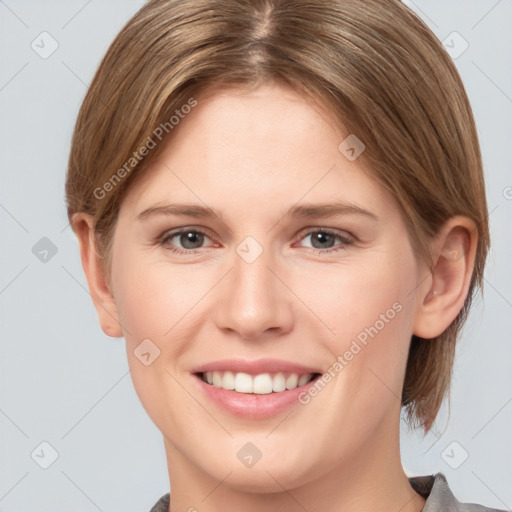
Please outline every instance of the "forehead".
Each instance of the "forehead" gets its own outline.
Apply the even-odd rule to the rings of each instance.
[[[382,203],[382,207],[393,200],[381,186],[366,173],[358,160],[349,160],[339,147],[349,134],[340,122],[316,102],[290,89],[274,85],[266,85],[249,91],[231,89],[212,91],[196,98],[197,106],[181,120],[158,158],[154,160],[125,198],[122,209],[138,212],[150,203],[167,201],[222,202],[224,206],[246,214],[249,204],[257,207],[254,213],[271,210],[273,206],[280,207],[301,201],[311,202],[342,197],[355,203],[372,202],[374,207]]]

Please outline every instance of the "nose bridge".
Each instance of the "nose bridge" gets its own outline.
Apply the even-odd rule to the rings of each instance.
[[[285,291],[271,269],[275,266],[274,258],[270,249],[266,249],[253,237],[247,237],[236,248],[233,257],[233,266],[223,289],[223,294],[217,312],[218,326],[236,331],[244,338],[258,337],[268,330],[277,328],[286,330],[290,327],[291,313]]]
[[[270,292],[273,287],[272,279],[273,275],[270,271],[271,259],[270,251],[262,251],[259,255],[254,247],[250,247],[247,252],[242,252],[242,245],[237,248],[237,255],[234,259],[233,278],[234,293],[240,295],[239,299],[246,301],[252,302],[257,299],[267,298],[271,296]]]

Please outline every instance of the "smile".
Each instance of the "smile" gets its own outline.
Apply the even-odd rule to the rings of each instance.
[[[260,420],[273,417],[297,405],[301,406],[298,397],[322,375],[321,370],[318,366],[311,366],[284,359],[264,358],[253,360],[238,358],[231,358],[203,363],[191,369],[191,373],[193,377],[193,386],[197,386],[199,393],[209,402],[223,412],[250,420]]]

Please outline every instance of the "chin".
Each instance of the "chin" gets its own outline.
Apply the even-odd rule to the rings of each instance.
[[[240,492],[256,494],[265,494],[282,493],[283,489],[290,490],[306,484],[315,478],[316,473],[312,469],[296,463],[281,454],[264,461],[262,457],[253,467],[246,467],[237,460],[235,464],[224,464],[221,468],[213,461],[214,467],[209,471],[207,467],[203,468],[217,481],[223,481],[223,485]]]

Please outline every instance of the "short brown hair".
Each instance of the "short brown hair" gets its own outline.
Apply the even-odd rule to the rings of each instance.
[[[430,261],[428,242],[448,218],[461,214],[475,221],[478,238],[475,265],[466,302],[454,322],[439,336],[428,341],[412,336],[402,397],[409,421],[429,431],[449,388],[456,341],[467,316],[476,286],[482,287],[484,265],[489,245],[486,201],[480,150],[472,111],[457,69],[437,38],[414,12],[396,0],[151,0],[135,14],[114,40],[98,69],[79,112],[72,143],[65,189],[69,220],[75,212],[87,212],[94,218],[99,252],[104,259],[106,278],[110,279],[110,247],[120,205],[125,193],[165,144],[161,143],[141,159],[139,150],[146,145],[158,126],[166,126],[166,137],[172,136],[170,118],[193,98],[215,87],[254,87],[267,81],[288,86],[321,102],[367,147],[360,158],[372,176],[395,195],[403,211],[411,242],[421,260]]]

